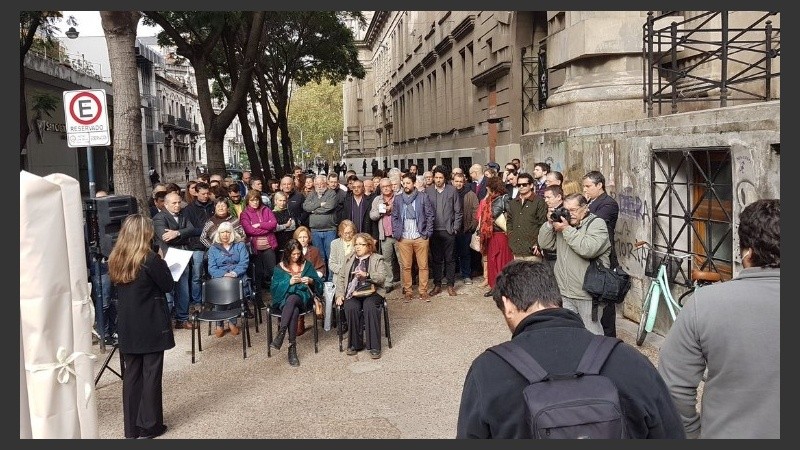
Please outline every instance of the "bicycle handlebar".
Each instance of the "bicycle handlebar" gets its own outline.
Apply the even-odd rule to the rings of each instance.
[[[689,253],[682,255],[675,254],[662,251],[656,250],[647,241],[639,240],[634,244],[637,249],[643,247],[645,247],[654,253],[669,256],[678,259],[687,259],[692,257],[693,255]]]

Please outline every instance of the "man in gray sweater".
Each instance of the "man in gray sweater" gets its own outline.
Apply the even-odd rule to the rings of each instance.
[[[749,204],[740,214],[738,232],[742,269],[733,280],[698,288],[685,304],[667,335],[660,351],[658,368],[668,387],[681,416],[688,438],[724,438],[749,439],[780,438],[780,199],[765,199]],[[706,369],[707,374],[699,412],[697,406],[697,390]]]
[[[339,200],[335,191],[328,188],[327,179],[325,175],[317,175],[314,181],[315,191],[309,194],[305,199],[303,206],[304,211],[309,212],[309,227],[312,232],[312,246],[317,247],[327,266],[329,261],[330,246],[332,241],[336,238],[336,229],[338,225],[337,217],[340,207]],[[329,282],[332,278],[331,271],[327,270]]]

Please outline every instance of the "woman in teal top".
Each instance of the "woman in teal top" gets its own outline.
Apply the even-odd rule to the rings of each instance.
[[[296,350],[296,327],[300,313],[312,309],[314,295],[321,296],[323,291],[323,281],[318,274],[312,263],[305,260],[300,242],[292,238],[286,244],[281,261],[274,269],[271,283],[272,309],[281,311],[280,325],[276,336],[269,346],[279,351],[288,330],[289,336],[288,360],[290,365],[299,367],[299,361]]]

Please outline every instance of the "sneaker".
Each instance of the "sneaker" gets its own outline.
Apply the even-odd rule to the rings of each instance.
[[[381,351],[376,349],[373,349],[369,351],[370,357],[373,359],[379,359],[381,356]]]
[[[464,284],[467,285],[472,285],[473,283],[471,278],[467,277],[468,278],[464,278]]]
[[[408,293],[403,294],[403,301],[404,303],[408,303],[412,301],[413,297],[413,295],[414,294],[406,292]]]

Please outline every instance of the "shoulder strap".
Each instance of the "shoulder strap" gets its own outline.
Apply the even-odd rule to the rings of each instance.
[[[547,372],[530,354],[517,344],[512,341],[508,341],[489,348],[488,350],[498,355],[527,379],[530,384],[541,381],[549,376]]]
[[[618,343],[621,342],[618,338],[607,337],[602,335],[595,335],[590,342],[581,359],[577,367],[576,372],[584,374],[590,374],[594,375],[599,374],[600,370],[611,353]]]
[[[587,231],[589,226],[597,217],[596,215],[592,215],[594,216],[587,222],[585,226],[587,229]]]

